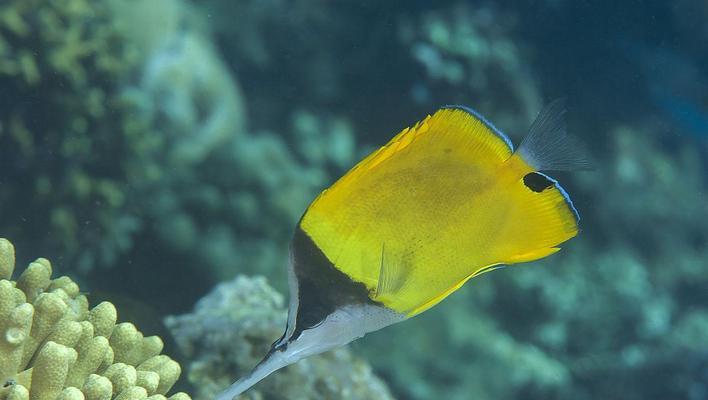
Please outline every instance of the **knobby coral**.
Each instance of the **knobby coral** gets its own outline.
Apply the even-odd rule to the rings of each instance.
[[[0,238],[0,361],[0,400],[48,400],[52,399],[73,400],[145,399],[162,400],[181,374],[181,368],[177,362],[160,353],[163,347],[163,341],[157,336],[144,337],[132,323],[117,323],[117,311],[111,303],[103,302],[91,309],[86,296],[80,292],[78,285],[67,276],[51,279],[52,267],[48,260],[40,258],[30,264],[15,281],[11,280],[15,265],[14,247],[8,240]],[[172,400],[190,400],[189,396],[183,392],[168,397]]]

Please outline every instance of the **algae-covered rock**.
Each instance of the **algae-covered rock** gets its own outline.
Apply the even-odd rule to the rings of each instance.
[[[0,238],[0,400],[21,400],[86,399],[91,400],[164,398],[179,377],[181,370],[179,364],[165,355],[160,355],[164,344],[158,336],[145,337],[130,323],[117,323],[117,311],[111,303],[103,302],[92,308],[76,283],[66,276],[52,279],[52,266],[48,260],[40,258],[29,265],[16,280],[11,280],[15,262],[14,248],[8,240]],[[189,396],[182,392],[168,397],[173,400],[188,400]]]
[[[268,285],[263,277],[252,278],[240,276],[230,282],[220,284],[209,294],[198,302],[193,313],[179,316],[168,317],[166,322],[178,345],[190,362],[187,366],[187,377],[197,389],[196,399],[208,400],[227,387],[238,377],[248,372],[267,353],[271,343],[281,335],[285,325],[286,315],[282,296]],[[344,400],[369,399],[383,400],[392,398],[385,384],[375,376],[367,363],[343,348],[303,360],[270,376],[239,398],[248,399],[340,399]]]

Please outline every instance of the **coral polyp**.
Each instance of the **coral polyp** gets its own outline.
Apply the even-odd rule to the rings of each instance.
[[[65,276],[52,279],[52,265],[47,259],[39,258],[30,264],[15,281],[11,279],[15,268],[15,254],[13,245],[7,240],[0,238],[0,361],[0,400],[45,400],[55,399],[72,400],[147,399],[156,400],[165,399],[167,394],[179,377],[181,370],[179,364],[167,356],[160,354],[164,344],[158,336],[144,336],[131,322],[117,323],[117,310],[111,302],[102,302],[90,309],[88,300],[73,280]],[[181,393],[170,395],[169,400],[190,400],[189,394]]]

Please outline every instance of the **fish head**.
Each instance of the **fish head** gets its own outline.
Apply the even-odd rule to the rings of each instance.
[[[300,329],[291,329],[290,325],[286,326],[286,331],[282,337],[272,345],[270,353],[275,354],[288,364],[296,362],[304,358],[343,346],[363,336],[367,333],[378,330],[385,326],[401,321],[404,317],[382,306],[374,304],[349,304],[336,309],[313,326]],[[294,310],[296,320],[299,309]]]

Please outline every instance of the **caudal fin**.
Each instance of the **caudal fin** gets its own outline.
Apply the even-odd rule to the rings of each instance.
[[[580,142],[567,134],[564,116],[565,112],[565,99],[561,98],[553,101],[543,108],[531,126],[527,135],[518,148],[517,152],[531,167],[538,171],[564,171],[587,170],[592,169],[586,150]]]
[[[519,173],[514,184],[510,186],[507,196],[514,199],[513,204],[505,215],[506,222],[499,234],[499,261],[508,264],[530,261],[541,258],[558,251],[558,246],[578,233],[579,215],[567,193],[556,180],[538,171],[561,170],[565,171],[590,169],[591,165],[581,144],[566,134],[563,116],[565,112],[564,99],[559,99],[548,104],[539,114],[519,148],[508,161],[508,166]]]
[[[497,233],[498,243],[492,250],[496,253],[497,263],[512,264],[531,261],[542,258],[558,251],[560,244],[577,235],[578,231],[579,216],[568,195],[556,181],[548,176],[539,172],[529,172],[508,188],[507,196],[514,199],[513,204],[505,214],[501,230]]]

